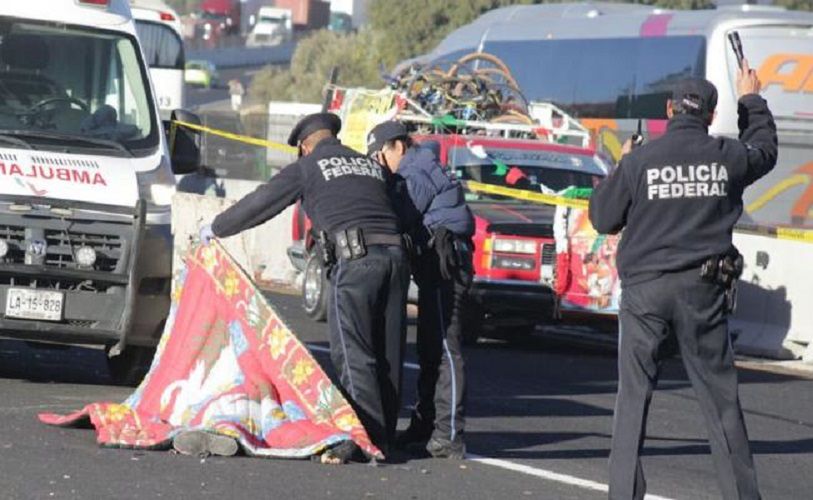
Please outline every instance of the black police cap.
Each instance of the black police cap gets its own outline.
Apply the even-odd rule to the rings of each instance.
[[[395,121],[387,121],[378,125],[371,130],[367,137],[367,154],[370,155],[382,150],[386,142],[401,138],[405,138],[409,136],[407,129],[402,123]]]
[[[338,134],[341,128],[341,120],[336,114],[330,113],[315,113],[304,117],[298,122],[289,135],[288,142],[289,146],[296,146],[310,135],[319,130],[330,130],[334,135]]]
[[[707,80],[700,78],[689,78],[676,83],[673,89],[672,96],[673,109],[677,112],[702,116],[707,116],[713,113],[716,108],[718,97],[717,89],[712,83]]]

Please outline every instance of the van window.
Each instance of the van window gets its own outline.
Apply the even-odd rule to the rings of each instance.
[[[78,148],[104,147],[104,141],[111,141],[132,150],[158,147],[158,132],[145,72],[135,39],[117,32],[0,17],[0,31],[4,34],[0,41],[0,134],[24,136],[25,140],[40,148],[74,146]]]
[[[699,36],[675,37],[547,40],[502,41],[486,42],[483,51],[497,55],[508,65],[528,99],[552,102],[577,117],[594,118],[636,118],[665,119],[665,105],[671,83],[682,78],[704,76],[705,56],[705,39]]]
[[[182,41],[176,32],[169,26],[160,23],[138,20],[136,26],[142,49],[146,59],[146,63],[152,68],[184,70],[185,59]]]
[[[285,20],[285,16],[277,14],[278,15],[260,15],[258,22],[263,23],[279,24]]]

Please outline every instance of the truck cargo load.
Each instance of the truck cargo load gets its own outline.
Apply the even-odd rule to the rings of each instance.
[[[310,30],[324,28],[328,26],[330,21],[330,2],[319,0],[275,0],[275,6],[282,9],[289,9],[292,13],[292,20],[295,30]]]

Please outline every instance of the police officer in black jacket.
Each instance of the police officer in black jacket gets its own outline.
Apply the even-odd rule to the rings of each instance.
[[[341,126],[338,116],[328,113],[319,113],[303,118],[291,132],[288,143],[299,148],[300,158],[280,171],[275,177],[217,216],[211,226],[211,234],[218,237],[227,237],[258,225],[272,218],[300,198],[326,250],[323,254],[332,266],[328,319],[332,360],[340,376],[341,385],[357,411],[372,440],[386,454],[389,443],[394,437],[400,403],[400,383],[406,320],[406,293],[409,280],[409,269],[397,219],[389,197],[390,172],[368,158],[342,145],[336,137]],[[333,454],[342,463],[359,451],[349,442]]]
[[[710,137],[707,130],[713,119],[718,91],[707,80],[693,79],[677,83],[666,109],[670,119],[665,135],[624,155],[616,171],[595,189],[589,207],[590,220],[601,234],[623,231],[616,261],[622,282],[619,337],[619,382],[610,459],[610,499],[642,499],[647,488],[639,459],[651,394],[658,377],[659,349],[670,336],[676,336],[681,355],[705,418],[718,479],[725,499],[760,499],[756,475],[738,395],[737,378],[727,324],[728,292],[742,265],[732,244],[732,230],[743,210],[743,190],[770,171],[777,161],[777,131],[766,101],[758,95],[761,85],[754,71],[745,63],[738,79],[740,140]]]
[[[474,224],[473,216],[465,201],[462,187],[440,164],[434,151],[412,142],[404,125],[395,121],[387,121],[375,127],[368,135],[368,153],[404,181],[406,196],[398,198],[400,216],[411,222],[410,227],[416,255],[413,261],[413,274],[419,289],[418,305],[417,350],[420,366],[418,381],[418,398],[408,429],[399,435],[397,442],[401,447],[425,443],[426,450],[435,457],[461,459],[465,456],[464,430],[465,416],[465,369],[462,348],[462,318],[473,275],[472,261]]]

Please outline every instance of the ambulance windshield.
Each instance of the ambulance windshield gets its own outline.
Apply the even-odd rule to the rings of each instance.
[[[158,130],[148,91],[146,76],[135,39],[124,34],[87,28],[0,17],[0,135],[4,143],[28,144],[39,149],[106,149],[124,154],[140,154],[158,146]]]

